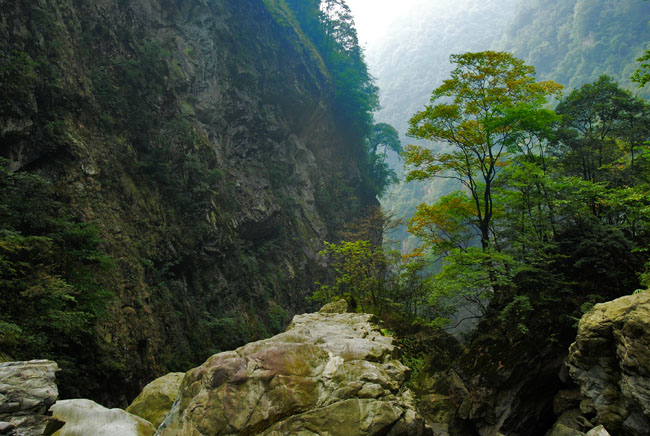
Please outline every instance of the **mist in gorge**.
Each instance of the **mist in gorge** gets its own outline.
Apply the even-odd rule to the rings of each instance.
[[[602,74],[609,74],[634,92],[647,97],[649,92],[631,83],[630,77],[637,65],[636,59],[643,54],[645,34],[649,31],[650,2],[617,0],[607,1],[575,0],[563,1],[479,0],[405,0],[397,3],[390,0],[347,0],[354,15],[359,37],[370,71],[380,89],[380,109],[375,116],[378,121],[392,124],[398,131],[403,144],[420,143],[417,139],[406,137],[409,118],[428,103],[433,89],[439,86],[452,70],[449,55],[482,50],[508,50],[535,67],[540,78],[556,80],[570,90],[596,79]],[[408,220],[420,202],[430,202],[458,187],[449,180],[436,179],[424,183],[415,181],[408,184],[392,185],[382,198],[382,207],[396,217]],[[393,231],[393,237],[406,251],[420,243],[402,227]],[[403,176],[403,164],[394,153],[388,153],[388,160],[399,175]]]
[[[397,2],[392,1],[348,0],[354,14],[361,44],[365,47],[366,60],[380,90],[380,103],[382,107],[376,115],[378,120],[392,124],[403,134],[406,130],[408,118],[428,102],[432,90],[446,78],[452,67],[448,57],[455,53],[493,49],[497,46],[507,25],[514,16],[516,7],[522,0],[498,0],[494,1],[466,0],[451,1],[445,0],[409,0]],[[369,20],[360,14],[368,14]]]

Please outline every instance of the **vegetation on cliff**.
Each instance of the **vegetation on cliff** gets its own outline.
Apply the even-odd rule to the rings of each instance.
[[[383,190],[392,177],[383,160],[384,139],[371,140],[378,92],[367,70],[351,19],[334,3],[296,17],[284,1],[136,2],[109,1],[101,7],[53,0],[37,3],[0,0],[0,85],[0,155],[9,161],[2,164],[3,183],[23,186],[23,192],[1,192],[3,216],[34,206],[41,216],[33,230],[2,220],[3,304],[2,351],[12,358],[53,357],[63,369],[62,395],[82,395],[110,404],[126,403],[149,378],[169,370],[183,370],[204,360],[206,356],[282,330],[293,312],[306,310],[314,279],[325,275],[317,255],[324,239],[331,239]],[[47,186],[32,202],[21,180],[37,180]]]
[[[114,263],[105,253],[98,229],[92,224],[81,222],[68,215],[65,205],[55,200],[51,184],[44,178],[35,174],[13,172],[7,168],[8,162],[2,158],[0,162],[0,272],[0,345],[3,354],[19,360],[27,360],[39,357],[55,360],[66,369],[60,377],[64,394],[70,394],[69,386],[81,382],[91,385],[95,383],[83,369],[93,365],[102,368],[106,363],[97,358],[102,354],[93,333],[98,318],[105,314],[106,306],[112,295],[102,279],[103,272],[112,267]]]

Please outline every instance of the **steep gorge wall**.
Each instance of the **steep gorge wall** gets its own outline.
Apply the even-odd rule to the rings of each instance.
[[[9,159],[13,170],[34,171],[51,179],[57,196],[80,220],[95,222],[116,265],[101,278],[114,295],[107,312],[97,327],[96,342],[87,346],[93,361],[86,364],[88,377],[67,392],[119,404],[137,392],[144,382],[165,371],[186,368],[211,354],[282,329],[292,313],[303,310],[314,280],[323,274],[317,256],[321,241],[334,238],[335,232],[376,200],[365,195],[353,149],[336,125],[330,103],[333,97],[332,83],[318,55],[304,37],[281,2],[269,0],[97,0],[48,0],[28,1],[0,0],[0,55],[4,90],[0,114],[0,156]]]

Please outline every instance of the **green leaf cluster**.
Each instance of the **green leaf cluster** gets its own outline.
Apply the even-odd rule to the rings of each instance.
[[[112,295],[104,286],[102,276],[112,265],[112,261],[103,251],[98,229],[92,224],[81,222],[66,214],[64,207],[55,200],[49,182],[36,174],[23,171],[14,172],[8,169],[8,161],[0,160],[0,287],[0,346],[5,354],[20,360],[43,358],[55,359],[61,365],[63,394],[68,394],[65,387],[72,377],[82,377],[82,368],[92,352],[97,353],[99,348],[94,331],[97,320],[103,315]]]
[[[632,292],[647,275],[645,249],[650,241],[650,175],[648,141],[650,137],[650,106],[605,76],[568,94],[553,111],[544,106],[544,97],[559,90],[550,82],[532,82],[532,71],[508,55],[486,52],[452,57],[458,64],[450,79],[433,92],[432,105],[412,117],[410,133],[417,138],[447,142],[450,147],[439,152],[427,147],[409,146],[405,154],[411,179],[456,178],[464,189],[440,198],[436,203],[420,205],[410,223],[410,231],[422,239],[433,254],[444,258],[440,273],[435,278],[431,299],[456,303],[450,296],[469,296],[483,313],[495,309],[503,328],[524,336],[572,328],[586,306]],[[522,72],[500,81],[518,68]],[[502,57],[507,63],[493,63]]]

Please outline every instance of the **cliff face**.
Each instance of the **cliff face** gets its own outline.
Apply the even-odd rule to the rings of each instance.
[[[283,329],[291,313],[304,309],[313,281],[323,273],[316,257],[321,244],[375,199],[365,197],[356,159],[344,134],[337,130],[330,103],[334,92],[324,65],[281,2],[273,0],[101,0],[88,2],[78,0],[0,1],[0,75],[4,89],[0,110],[0,156],[9,159],[13,170],[34,171],[52,180],[55,195],[79,220],[95,222],[115,265],[100,278],[114,295],[94,334],[95,343],[87,344],[95,360],[84,369],[93,381],[68,392],[121,403],[118,391],[132,397],[151,375],[197,363],[210,354]]]
[[[579,409],[594,422],[604,425],[607,430],[616,435],[650,435],[650,327],[648,323],[650,312],[650,292],[646,291],[597,305],[580,320],[576,341],[571,346],[568,361],[571,377],[579,384],[582,397]]]

